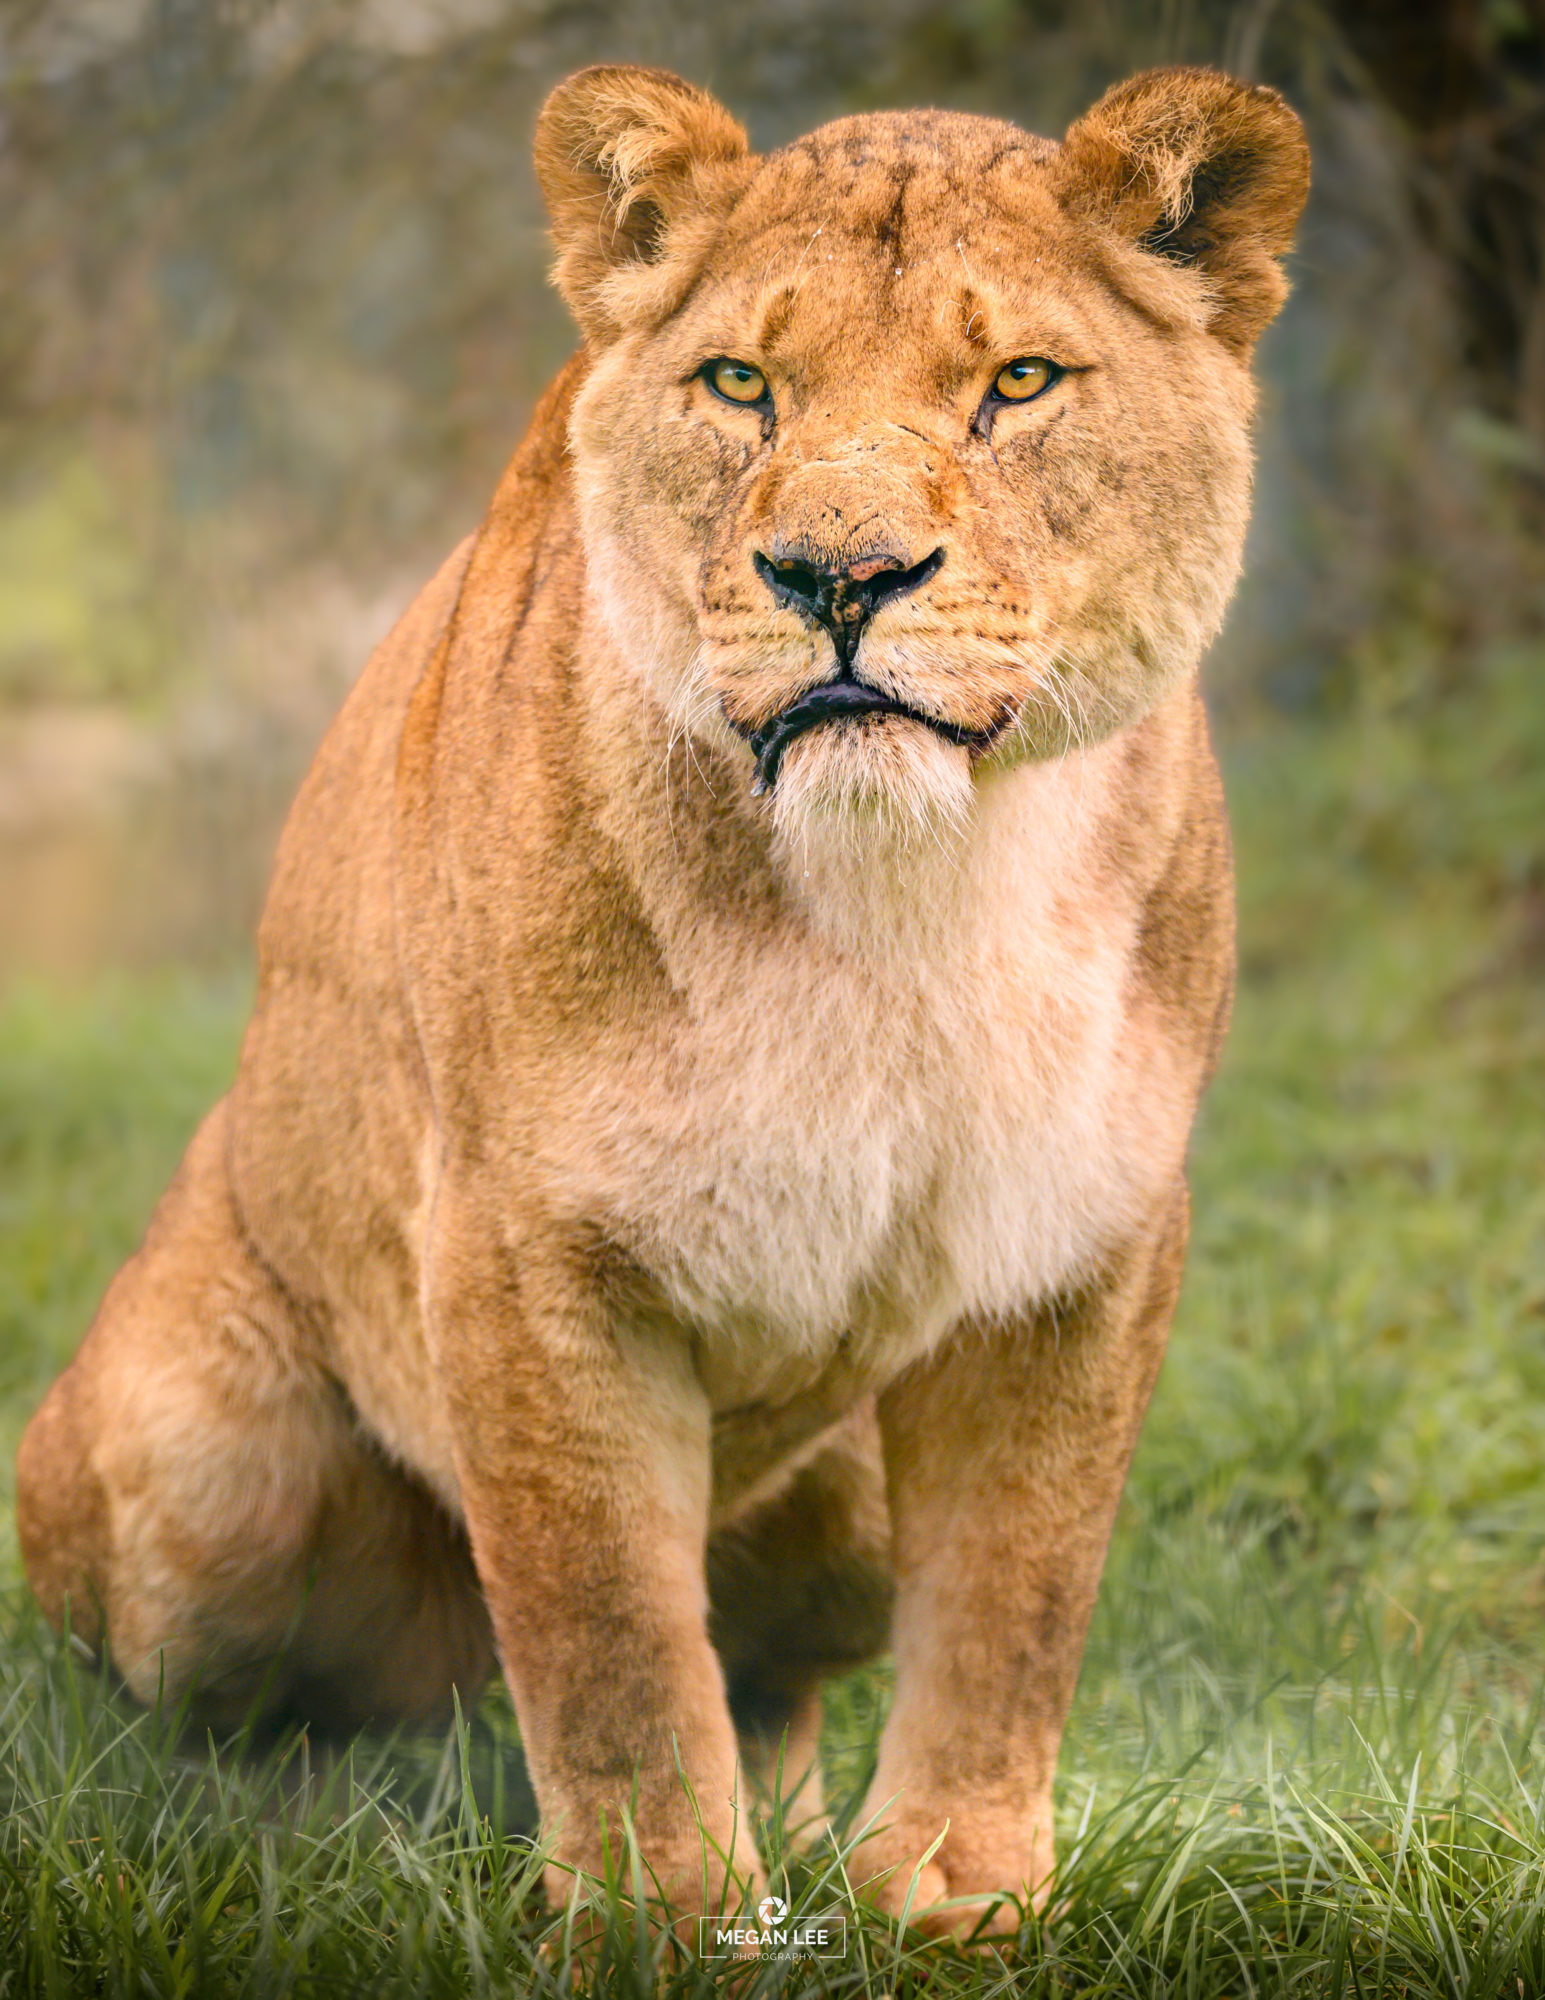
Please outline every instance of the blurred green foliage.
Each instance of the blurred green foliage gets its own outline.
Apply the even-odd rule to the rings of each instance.
[[[157,582],[154,548],[146,546],[144,518],[120,507],[100,468],[83,451],[50,466],[46,475],[10,493],[0,505],[0,704],[45,699],[115,698],[133,701],[163,690],[190,664],[178,649],[176,628]]]

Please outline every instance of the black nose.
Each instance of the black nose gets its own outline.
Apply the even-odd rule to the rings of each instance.
[[[754,566],[777,598],[824,628],[831,636],[841,668],[850,668],[864,627],[881,606],[920,587],[938,571],[945,557],[940,547],[919,562],[907,567],[900,556],[881,551],[836,567],[821,563],[803,550],[772,558],[759,551],[753,555]]]

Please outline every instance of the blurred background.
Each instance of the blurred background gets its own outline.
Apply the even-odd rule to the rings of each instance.
[[[1538,532],[1545,495],[1545,13],[1536,0],[794,0],[740,7],[672,0],[0,0],[0,986],[22,975],[76,983],[109,968],[225,960],[245,950],[283,804],[345,686],[439,557],[477,520],[535,394],[575,339],[544,279],[546,248],[528,149],[536,107],[556,77],[597,58],[669,65],[722,95],[765,148],[853,108],[933,102],[992,112],[1055,135],[1112,80],[1150,63],[1205,60],[1280,86],[1309,122],[1317,173],[1286,315],[1265,341],[1260,491],[1248,575],[1208,679],[1226,737],[1373,700],[1439,707],[1488,645],[1536,630],[1542,609]],[[1545,933],[1541,845],[1524,842],[1496,888]]]

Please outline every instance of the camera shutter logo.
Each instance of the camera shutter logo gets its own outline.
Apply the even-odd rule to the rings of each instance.
[[[784,1897],[769,1893],[756,1905],[757,1928],[753,1928],[742,1918],[701,1918],[699,1944],[702,1958],[709,1959],[731,1956],[761,1960],[838,1959],[846,1956],[847,1940],[846,1912],[835,1911],[789,1923],[790,1904]]]

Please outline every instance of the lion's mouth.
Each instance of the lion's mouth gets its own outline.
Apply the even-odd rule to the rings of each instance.
[[[1008,712],[987,730],[974,730],[947,721],[898,701],[859,681],[843,676],[812,689],[760,727],[742,730],[758,763],[754,793],[765,794],[774,788],[782,758],[791,743],[799,736],[830,721],[874,715],[894,715],[921,724],[952,743],[981,754],[1013,719]]]

